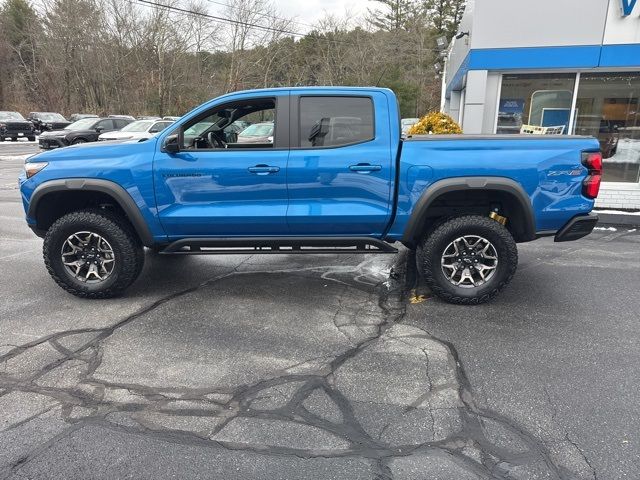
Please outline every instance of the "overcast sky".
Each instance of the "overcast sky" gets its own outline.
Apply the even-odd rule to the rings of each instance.
[[[368,8],[375,6],[375,2],[368,0],[272,0],[277,9],[279,16],[290,18],[295,17],[295,21],[302,23],[292,26],[292,30],[303,33],[309,32],[310,28],[306,24],[313,24],[324,17],[326,13],[344,18],[349,11],[349,18],[362,17],[366,14]],[[217,1],[215,5],[209,5],[210,9],[210,13],[216,13],[220,14],[225,10],[221,7],[217,7]],[[232,6],[234,0],[228,0]]]
[[[305,23],[313,23],[324,16],[325,12],[343,17],[348,8],[353,17],[364,14],[369,6],[375,3],[367,0],[274,0],[274,3],[280,12],[290,16],[295,16],[298,21]]]

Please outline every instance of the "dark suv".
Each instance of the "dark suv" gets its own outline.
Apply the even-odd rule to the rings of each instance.
[[[64,118],[61,114],[53,112],[31,112],[26,118],[32,122],[36,131],[40,132],[63,129],[71,123]]]
[[[120,118],[85,118],[68,125],[65,129],[43,132],[39,137],[39,146],[43,149],[51,149],[89,142],[94,142],[98,140],[98,136],[102,133],[120,129],[132,122],[131,120]]]
[[[9,139],[15,141],[19,138],[28,138],[29,141],[35,141],[35,134],[33,124],[27,120],[18,112],[0,111],[0,142]]]

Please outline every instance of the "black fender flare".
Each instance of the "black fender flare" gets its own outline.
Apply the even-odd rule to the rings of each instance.
[[[79,190],[86,191],[93,191],[107,194],[113,198],[126,214],[136,232],[144,245],[149,247],[154,244],[153,237],[145,220],[140,210],[129,193],[121,186],[114,182],[108,180],[89,178],[73,178],[73,179],[48,180],[37,187],[30,198],[27,216],[36,220],[38,204],[46,195],[55,192]]]
[[[436,198],[445,193],[454,191],[473,190],[497,190],[512,194],[518,201],[524,213],[524,220],[525,240],[532,240],[536,238],[535,216],[530,198],[519,183],[511,179],[502,177],[493,177],[476,176],[472,177],[460,177],[445,179],[436,182],[427,188],[416,203],[414,207],[404,232],[402,242],[412,243],[419,235],[428,209]]]

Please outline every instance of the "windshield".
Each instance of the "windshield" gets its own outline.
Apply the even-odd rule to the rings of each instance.
[[[244,137],[249,136],[270,136],[273,131],[273,124],[255,124],[248,127],[239,134],[239,135]]]
[[[213,122],[201,122],[194,125],[185,131],[184,134],[186,136],[198,136],[213,125]]]
[[[95,118],[86,118],[77,121],[69,125],[65,128],[69,130],[86,130],[90,129],[94,126],[97,121]]]
[[[24,118],[20,113],[16,112],[0,112],[0,120],[24,120]]]
[[[66,120],[61,114],[57,113],[40,113],[39,115],[38,113],[38,118],[44,121],[53,122],[65,122]]]
[[[120,130],[123,132],[146,132],[156,121],[142,120],[144,121],[136,121],[131,123],[127,125]]]

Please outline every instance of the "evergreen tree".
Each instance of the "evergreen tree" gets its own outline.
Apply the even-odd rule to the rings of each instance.
[[[373,0],[378,6],[378,8],[368,9],[368,21],[376,28],[386,31],[394,31],[402,29],[408,29],[420,15],[421,7],[419,3],[413,0]]]

